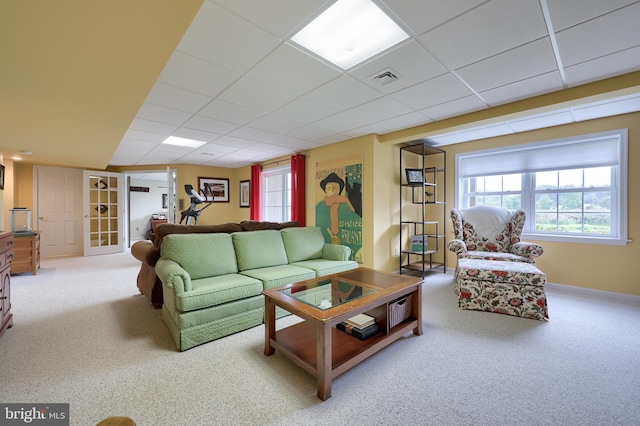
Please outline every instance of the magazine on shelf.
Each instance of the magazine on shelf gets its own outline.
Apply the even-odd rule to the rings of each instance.
[[[362,329],[375,323],[375,318],[366,314],[359,314],[355,316],[346,320],[345,322],[355,327]]]

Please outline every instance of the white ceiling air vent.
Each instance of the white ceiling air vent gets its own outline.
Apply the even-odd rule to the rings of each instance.
[[[374,75],[370,78],[375,82],[381,85],[385,85],[395,81],[399,79],[399,74],[391,69],[389,68],[385,70]]]

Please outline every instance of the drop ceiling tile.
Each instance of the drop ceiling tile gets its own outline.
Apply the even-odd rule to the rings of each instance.
[[[214,133],[222,135],[234,130],[239,126],[235,124],[198,115],[195,115],[185,123],[182,127],[199,130],[207,132]]]
[[[357,118],[344,114],[337,114],[332,116],[331,116],[313,123],[315,126],[326,129],[335,133],[343,133],[348,130],[349,130],[367,125],[367,122]]]
[[[178,128],[178,126],[144,119],[140,118],[136,118],[131,122],[130,128],[135,130],[162,135],[169,135]]]
[[[313,125],[308,125],[292,130],[286,133],[285,136],[289,136],[294,138],[301,139],[308,141],[314,141],[331,136],[335,132]]]
[[[168,136],[162,134],[152,133],[133,129],[129,128],[125,134],[123,140],[131,140],[144,141],[151,142],[155,144],[159,143],[164,140]]]
[[[288,148],[294,150],[300,150],[317,148],[318,144],[311,141],[301,139],[286,135],[278,135],[268,140],[268,143],[279,146]]]
[[[116,154],[122,156],[132,156],[134,157],[143,155],[149,152],[157,146],[157,142],[150,142],[141,140],[137,140],[125,138],[122,141],[116,151]]]
[[[210,1],[205,1],[178,46],[179,50],[219,66],[238,73],[245,73],[257,62],[266,56],[282,42],[278,38],[233,14]]]
[[[387,94],[397,91],[443,74],[448,70],[441,64],[415,40],[410,40],[362,65],[353,69],[349,74],[375,89]],[[391,69],[400,79],[384,85],[379,84],[373,77],[388,69]]]
[[[573,122],[573,118],[569,109],[564,109],[550,113],[538,114],[520,119],[512,120],[508,120],[507,124],[517,132],[523,132],[547,127],[551,127]]]
[[[636,47],[580,63],[569,67],[565,67],[565,72],[567,83],[570,87],[622,74],[640,70],[640,47]]]
[[[383,134],[389,132],[389,129],[377,123],[371,123],[373,124],[368,124],[364,126],[350,130],[345,131],[344,134],[352,138],[353,138],[370,134]]]
[[[261,113],[265,113],[274,109],[292,100],[294,96],[288,93],[248,78],[242,78],[220,95],[219,99],[245,107]]]
[[[488,90],[480,93],[481,97],[492,106],[495,106],[546,93],[552,92],[563,88],[562,81],[559,72],[555,71],[546,74],[509,84],[493,89]]]
[[[273,111],[274,115],[296,121],[299,123],[313,122],[337,113],[338,111],[304,98],[299,98]]]
[[[297,96],[299,96],[340,76],[341,72],[301,50],[288,44],[283,44],[249,71],[246,76],[255,80]]]
[[[186,112],[195,113],[212,100],[210,96],[206,96],[166,84],[158,81],[147,96],[146,102],[159,105],[173,109]]]
[[[439,120],[462,114],[471,112],[486,108],[486,105],[477,96],[473,95],[472,96],[468,96],[440,104],[420,110],[420,113],[428,117],[432,120]]]
[[[380,121],[380,125],[392,131],[401,130],[407,128],[416,126],[428,123],[433,121],[433,120],[418,112],[412,112],[410,113],[395,117],[386,120]]]
[[[215,2],[228,9],[247,20],[279,37],[283,37],[289,34],[295,29],[300,26],[300,23],[307,20],[324,6],[328,0],[272,0],[266,1],[244,0],[214,0]]]
[[[272,159],[274,156],[285,155],[291,152],[291,148],[278,145],[270,143],[261,142],[250,146],[251,147],[247,148],[253,151],[257,151],[263,153],[270,153]],[[244,151],[239,151],[240,154]]]
[[[263,116],[251,122],[250,125],[253,128],[277,134],[284,133],[291,130],[301,126],[305,123],[281,117],[273,114]]]
[[[450,21],[419,37],[422,44],[438,59],[446,66],[451,69],[456,69],[540,38],[547,35],[547,30],[540,6],[538,1],[527,1],[495,0],[484,4]]]
[[[243,126],[229,133],[229,136],[250,140],[257,141],[263,141],[273,137],[276,133],[258,129],[247,126]]]
[[[640,32],[637,27],[640,20],[640,2],[584,23],[559,32],[556,35],[558,46],[564,66],[570,66],[640,45]]]
[[[382,96],[382,94],[348,75],[344,75],[328,83],[317,88],[304,96],[307,99],[324,105],[338,111],[342,111],[372,100]]]
[[[180,111],[145,102],[138,112],[136,117],[138,118],[175,125],[180,125],[189,118],[192,114],[182,111]]]
[[[413,110],[405,105],[391,98],[383,97],[358,106],[345,111],[345,113],[363,120],[372,123],[410,113]]]
[[[221,134],[204,131],[190,128],[181,127],[171,134],[174,136],[190,139],[201,141],[210,142],[215,140],[221,136]]]
[[[213,97],[217,95],[240,77],[240,74],[225,69],[180,51],[175,51],[160,75],[158,81],[208,96]]]
[[[392,10],[397,17],[417,35],[434,28],[450,20],[455,17],[465,13],[483,3],[488,0],[429,1],[383,0],[382,3]]]
[[[458,75],[477,92],[481,92],[508,84],[520,81],[553,71],[558,69],[551,43],[548,37],[543,38],[477,62],[457,70]]]
[[[248,123],[261,115],[261,113],[250,108],[221,100],[217,98],[208,104],[201,110],[199,112],[200,115],[241,125]]]
[[[224,145],[238,149],[247,147],[255,143],[255,141],[225,135],[215,141],[215,145]]]
[[[454,76],[450,73],[444,75],[402,90],[392,94],[391,97],[412,108],[418,110],[434,106],[443,103],[468,96],[473,93]]]
[[[547,0],[548,7],[550,12],[551,19],[555,32],[560,31],[572,26],[586,21],[638,1],[636,0],[608,0],[604,1],[600,0]]]

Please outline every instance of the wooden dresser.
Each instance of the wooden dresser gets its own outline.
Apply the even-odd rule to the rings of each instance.
[[[13,247],[14,243],[13,232],[9,231],[7,232],[0,232],[0,336],[3,334],[5,330],[13,325],[13,317],[11,313],[10,291],[11,269],[11,265],[13,257]]]
[[[14,255],[11,267],[11,273],[31,272],[34,276],[40,266],[40,231],[32,231],[30,232],[16,232],[14,235]]]

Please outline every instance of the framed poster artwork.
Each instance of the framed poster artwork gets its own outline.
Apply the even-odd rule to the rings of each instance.
[[[206,194],[206,202],[229,202],[229,179],[224,178],[220,178],[198,177],[198,187],[200,191],[200,194]],[[211,190],[211,192],[205,190],[205,183]]]
[[[242,180],[244,181],[240,181],[240,194],[239,198],[240,202],[240,207],[250,207],[250,181],[248,180]]]
[[[5,167],[4,165],[0,165],[0,190],[4,190],[5,174]]]

